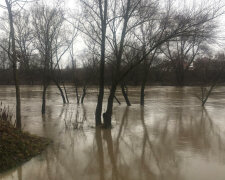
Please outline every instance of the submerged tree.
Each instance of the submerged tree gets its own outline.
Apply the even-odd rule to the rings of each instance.
[[[5,49],[6,52],[7,50],[9,60],[10,60],[12,64],[14,81],[15,85],[16,93],[16,127],[20,129],[21,129],[21,107],[20,90],[19,80],[18,69],[18,65],[20,56],[19,55],[17,50],[16,49],[16,43],[15,36],[14,21],[12,8],[17,2],[18,4],[20,0],[13,1],[11,0],[5,0],[6,8],[8,12],[10,34],[9,35],[9,44],[8,49]]]
[[[197,75],[201,81],[200,90],[201,88],[200,95],[198,97],[201,102],[201,105],[204,106],[208,100],[214,89],[221,81],[222,80],[222,76],[225,70],[225,57],[224,53],[219,53],[213,58],[208,58],[206,57],[197,59],[197,60],[195,63],[195,71]]]
[[[102,110],[103,101],[104,93],[105,63],[106,40],[108,14],[108,9],[109,5],[108,4],[108,0],[95,0],[93,1],[81,0],[83,9],[83,15],[84,19],[81,22],[81,26],[80,30],[90,39],[99,46],[100,51],[99,56],[100,54],[100,58],[99,79],[99,89],[98,98],[95,115],[95,120],[96,126],[98,126],[102,124],[101,120]]]
[[[182,12],[178,12],[172,9],[171,5],[169,0],[167,8],[158,8],[159,4],[155,1],[148,1],[144,2],[140,1],[134,1],[128,0],[124,3],[119,4],[115,2],[109,7],[113,7],[112,10],[113,17],[109,25],[111,32],[111,37],[106,37],[112,47],[115,59],[114,74],[110,90],[110,94],[108,99],[107,110],[103,115],[104,119],[104,126],[107,128],[111,127],[111,121],[113,106],[113,101],[118,84],[126,77],[129,72],[140,64],[148,56],[165,43],[177,37],[184,36],[191,36],[196,33],[196,29],[200,30],[203,29],[206,24],[212,22],[217,16],[220,9],[216,7],[215,9],[209,8],[205,10],[200,8],[194,12],[187,11],[187,13]],[[142,24],[148,23],[153,21],[155,22],[154,30],[149,36],[147,41],[146,52],[145,54],[140,56],[141,51],[136,48],[133,49],[137,51],[137,55],[132,62],[123,67],[123,63],[124,49],[125,46],[130,46],[127,39],[133,37],[133,39],[139,42],[140,36],[132,36],[132,30],[137,32],[137,28]]]
[[[37,4],[32,10],[32,21],[34,28],[36,40],[36,47],[38,50],[40,54],[42,59],[43,73],[43,82],[42,103],[42,114],[45,114],[46,106],[46,91],[51,79],[51,70],[54,69],[53,60],[54,53],[56,52],[54,48],[55,48],[54,44],[56,43],[56,39],[61,29],[64,19],[64,13],[60,6],[60,5],[59,1],[54,7],[49,7],[43,4]]]

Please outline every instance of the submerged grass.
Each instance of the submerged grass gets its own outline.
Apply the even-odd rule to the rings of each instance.
[[[7,170],[17,166],[23,163],[42,152],[50,142],[50,140],[46,138],[39,137],[22,131],[14,127],[11,122],[11,115],[1,108],[0,109],[0,173]]]

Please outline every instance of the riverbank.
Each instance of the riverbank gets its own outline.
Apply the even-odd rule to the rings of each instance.
[[[17,129],[13,126],[7,122],[1,121],[0,119],[0,173],[15,167],[29,160],[33,157],[41,153],[47,146],[50,142],[50,140],[49,139],[36,136],[30,134]]]

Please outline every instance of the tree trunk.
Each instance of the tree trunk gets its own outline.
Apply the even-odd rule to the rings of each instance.
[[[9,59],[13,60],[12,61],[13,67],[13,74],[15,86],[16,92],[16,127],[19,129],[21,129],[21,108],[20,91],[19,80],[17,66],[17,57],[16,50],[15,39],[15,35],[13,23],[13,18],[12,9],[11,5],[8,0],[5,0],[5,2],[7,6],[8,13],[10,26],[10,34],[12,46],[12,54],[9,54]]]
[[[148,65],[147,60],[146,58],[144,61],[144,73],[141,86],[141,90],[140,103],[141,106],[144,106],[145,90],[146,85],[148,78],[150,69],[153,59],[155,55],[155,52],[157,51],[155,51],[150,62],[149,63]]]
[[[83,104],[85,96],[86,96],[86,85],[84,85],[83,89],[83,93],[81,99],[81,104]]]
[[[145,74],[144,74],[141,86],[141,90],[140,103],[141,106],[144,106],[144,102],[145,92],[145,88],[147,80],[147,79],[149,72],[149,68],[145,70]]]
[[[59,90],[60,92],[60,94],[62,98],[64,104],[66,104],[66,100],[62,89],[57,81],[57,79],[56,81],[53,77],[53,81]]]
[[[112,84],[110,91],[110,94],[108,99],[107,108],[106,112],[103,114],[104,124],[104,128],[110,128],[112,127],[111,122],[112,113],[113,105],[113,101],[114,99],[117,86],[116,84]]]
[[[115,95],[114,97],[115,99],[120,106],[121,104],[119,100]]]
[[[78,105],[79,103],[79,94],[78,89],[76,83],[75,85],[75,90],[77,102]]]
[[[126,102],[127,106],[131,106],[131,104],[128,97],[127,92],[125,89],[125,83],[123,83],[125,82],[121,83],[121,87],[122,93]]]
[[[96,126],[100,126],[101,124],[101,118],[102,108],[104,93],[104,84],[102,84],[101,86],[100,84],[98,99],[96,110],[95,115]]]
[[[101,14],[101,27],[102,31],[101,40],[101,51],[100,68],[99,86],[99,91],[97,104],[96,108],[95,117],[96,126],[100,126],[102,124],[101,121],[102,107],[104,95],[104,80],[105,62],[105,47],[106,33],[107,21],[106,23],[107,16],[108,0],[105,0],[104,3],[104,14],[103,11],[101,1],[99,1],[99,7]]]
[[[13,63],[13,69],[14,79],[16,91],[16,127],[19,129],[21,129],[21,107],[20,92],[19,80],[18,75],[17,68],[15,63]]]
[[[184,84],[184,78],[183,74],[179,74],[178,76],[177,74],[177,82],[178,86],[183,86]]]
[[[184,71],[183,67],[178,68],[180,69],[175,70],[176,72],[176,78],[178,86],[183,86],[184,84]]]
[[[69,102],[68,95],[64,82],[62,83],[63,85],[63,87],[65,94],[67,102],[68,104]]]
[[[208,92],[206,88],[206,92],[202,94],[202,108],[204,106],[207,101],[213,90],[216,85],[216,82],[214,82],[211,86],[209,90],[208,89]]]
[[[42,100],[42,114],[45,114],[46,110],[46,94],[47,86],[45,83],[43,87]]]
[[[61,83],[62,81],[63,88],[65,93],[65,97],[68,104],[69,102],[68,96],[67,92],[64,81],[62,77],[62,74],[61,69],[58,63],[58,67],[60,78],[59,77],[60,81]],[[61,96],[63,94],[64,96],[64,93],[61,93]]]
[[[141,92],[140,101],[140,105],[143,106],[144,106],[144,102],[145,90],[145,85],[146,84],[142,83],[141,88]]]

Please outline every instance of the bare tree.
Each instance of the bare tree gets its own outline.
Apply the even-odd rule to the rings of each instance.
[[[199,30],[204,29],[204,25],[210,22],[217,17],[219,8],[211,9],[213,8],[208,8],[204,10],[200,9],[194,13],[190,12],[184,15],[186,16],[181,15],[183,12],[172,11],[170,6],[166,9],[159,11],[157,11],[158,4],[153,1],[144,3],[140,1],[135,1],[127,0],[126,3],[122,3],[120,12],[122,12],[122,15],[118,15],[113,17],[122,17],[121,21],[118,20],[118,18],[113,18],[117,20],[112,21],[112,28],[111,26],[112,34],[112,45],[115,55],[115,75],[113,79],[108,100],[107,109],[103,115],[104,119],[104,126],[107,128],[111,127],[111,120],[113,104],[113,101],[117,86],[127,75],[129,72],[142,62],[143,62],[145,58],[157,48],[161,46],[165,43],[176,37],[184,36],[191,36],[195,33],[197,28]],[[142,24],[153,20],[155,18],[155,30],[148,39],[146,49],[146,53],[140,57],[135,61],[125,67],[126,68],[121,69],[124,46],[126,46],[126,38],[130,37],[129,32]],[[116,10],[120,9],[119,5],[115,3]],[[116,22],[122,23],[124,25],[115,25]],[[116,36],[119,34],[120,36],[120,40],[118,41]],[[178,19],[179,21],[174,21],[174,19]],[[120,33],[116,31],[120,29]],[[136,35],[137,39],[140,38]],[[112,12],[116,12],[115,10]]]
[[[19,78],[18,73],[18,69],[17,65],[19,61],[18,52],[17,54],[16,45],[15,34],[13,13],[12,8],[15,3],[19,3],[19,0],[14,1],[10,0],[5,0],[6,8],[8,12],[9,24],[10,31],[9,40],[9,46],[7,50],[6,51],[8,52],[8,56],[11,62],[12,62],[13,74],[15,86],[16,92],[16,127],[20,129],[21,129],[21,106],[20,91]]]
[[[218,53],[214,58],[210,58],[204,57],[197,59],[197,61],[195,63],[195,69],[197,76],[200,76],[201,83],[200,87],[201,91],[200,92],[200,96],[197,96],[201,102],[201,105],[204,107],[208,99],[212,93],[215,87],[221,82],[223,73],[224,73],[225,67],[225,57],[224,53]]]
[[[145,89],[148,78],[150,71],[151,66],[153,62],[156,58],[156,53],[157,49],[155,49],[155,51],[149,55],[149,58],[145,57],[147,58],[142,62],[143,68],[142,80],[141,85],[140,101],[140,105],[144,106],[142,105],[144,105]]]
[[[15,35],[17,45],[20,52],[21,58],[20,65],[20,69],[29,72],[30,66],[30,61],[32,54],[32,52],[34,49],[32,42],[34,36],[32,28],[30,24],[30,13],[26,11],[22,11],[24,12],[17,12],[17,16],[16,14],[14,21],[15,21]]]
[[[123,54],[125,44],[126,40],[126,37],[129,31],[131,31],[134,27],[138,26],[138,25],[137,21],[134,21],[131,26],[129,23],[133,17],[140,3],[140,1],[135,1],[127,0],[125,3],[117,4],[117,1],[113,2],[112,7],[112,13],[113,15],[112,22],[109,22],[109,25],[112,35],[111,39],[113,40],[110,44],[113,50],[114,55],[115,59],[115,73],[113,76],[112,82],[110,90],[110,94],[108,100],[107,109],[105,113],[103,115],[105,128],[107,128],[111,127],[111,120],[113,103],[113,99],[114,99],[117,86],[121,79],[119,79],[121,73],[121,69]],[[120,30],[120,37],[118,37],[118,33]],[[121,30],[119,27],[121,23],[122,25]],[[110,41],[109,39],[110,37],[107,39]]]
[[[102,125],[101,124],[102,104],[103,103],[104,91],[104,82],[105,56],[105,46],[106,36],[107,20],[108,16],[107,12],[108,8],[108,0],[104,0],[102,4],[102,1],[100,0],[98,1],[100,14],[101,24],[101,50],[100,65],[100,69],[99,86],[99,92],[97,105],[95,114],[96,126]]]
[[[53,81],[59,90],[63,101],[63,103],[69,102],[68,96],[65,84],[62,77],[62,72],[59,64],[65,54],[69,51],[72,63],[72,67],[74,67],[74,64],[73,64],[75,60],[74,57],[74,41],[78,34],[77,25],[78,27],[77,21],[75,22],[69,20],[71,19],[67,18],[64,26],[60,28],[59,29],[58,33],[56,34],[52,50],[53,55],[51,60],[53,64],[53,66],[51,66],[52,78]],[[73,73],[75,76],[76,71],[74,69]],[[60,84],[64,85],[63,86],[63,89],[62,89]],[[59,72],[58,75],[58,77],[56,73],[57,71]],[[70,27],[71,25],[71,29]],[[55,62],[54,60],[55,58]],[[64,93],[63,91],[64,89]],[[65,96],[64,94],[65,92]]]
[[[183,86],[184,82],[185,73],[187,72],[192,64],[196,58],[198,54],[201,49],[201,45],[207,37],[207,35],[209,39],[209,34],[204,34],[204,37],[198,37],[197,38],[198,34],[197,32],[192,36],[183,36],[177,37],[174,39],[165,43],[164,51],[163,49],[162,51],[168,60],[171,64],[176,76],[177,83],[179,86]],[[207,30],[211,32],[213,32],[211,28]],[[204,30],[208,29],[205,26]]]
[[[81,1],[83,5],[84,17],[85,17],[83,22],[81,22],[81,31],[86,35],[98,45],[100,49],[100,58],[99,79],[99,91],[97,105],[95,114],[95,118],[96,126],[98,126],[102,124],[101,120],[102,108],[104,93],[104,82],[105,62],[106,38],[107,29],[108,9],[108,0],[95,0],[90,2],[90,1],[81,0]]]
[[[61,29],[62,24],[64,20],[64,14],[61,8],[60,9],[60,4],[58,1],[53,8],[47,6],[43,4],[37,4],[32,10],[32,22],[34,27],[36,40],[36,47],[39,51],[41,55],[42,59],[43,71],[43,82],[42,103],[42,114],[45,114],[46,100],[46,91],[51,79],[51,69],[55,69],[53,67],[53,57],[55,52],[54,51],[54,45],[56,38],[59,33]]]
[[[80,103],[80,99],[78,89],[78,85],[77,70],[77,61],[74,54],[74,47],[73,42],[70,48],[70,57],[72,66],[73,74],[73,85],[74,83],[76,97],[77,103],[78,104]]]
[[[83,105],[84,101],[85,96],[86,98],[87,92],[88,84],[92,81],[94,80],[98,73],[98,66],[97,61],[98,61],[95,56],[92,55],[94,54],[89,54],[91,55],[90,58],[87,54],[86,58],[85,58],[84,57],[82,62],[83,66],[83,86],[82,91],[81,102]],[[87,60],[85,61],[84,59],[85,59]]]

